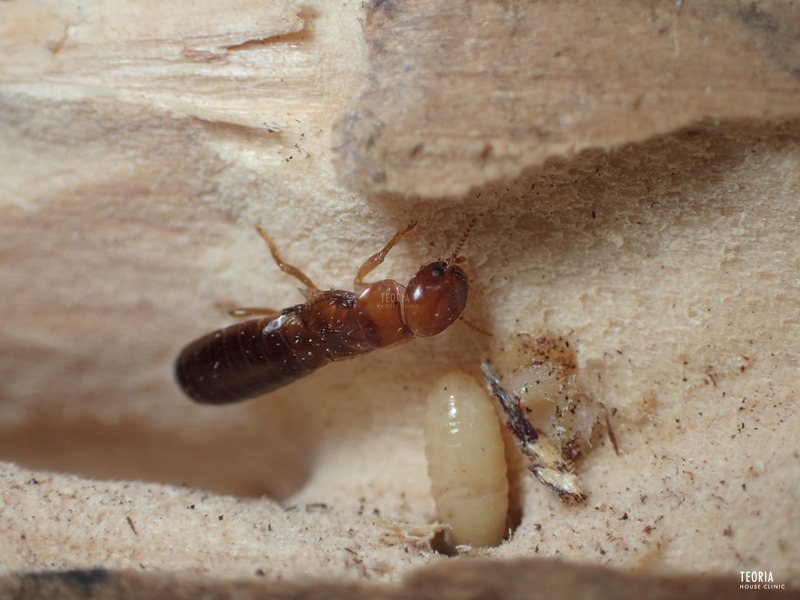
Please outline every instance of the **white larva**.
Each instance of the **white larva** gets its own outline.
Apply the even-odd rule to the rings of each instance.
[[[507,533],[508,493],[507,465],[500,423],[487,392],[474,378],[462,372],[451,372],[437,381],[429,395],[424,420],[424,431],[431,490],[436,506],[438,519],[450,527],[445,540],[452,545],[497,546]]]

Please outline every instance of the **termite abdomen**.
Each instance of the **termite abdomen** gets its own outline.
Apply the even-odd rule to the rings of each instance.
[[[257,319],[235,324],[202,337],[187,346],[178,357],[175,368],[176,378],[184,392],[197,402],[211,404],[224,404],[258,396],[288,384],[313,370],[307,368],[288,350],[285,340],[279,331],[266,332],[267,327],[274,319]]]
[[[362,336],[354,335],[360,328],[356,320],[355,295],[344,291],[320,292],[306,304],[298,305],[285,310],[277,317],[250,320],[232,325],[204,336],[188,345],[179,355],[175,367],[177,381],[186,394],[197,402],[209,404],[226,404],[260,396],[285,386],[334,360],[338,360],[371,350],[371,345],[365,343]]]

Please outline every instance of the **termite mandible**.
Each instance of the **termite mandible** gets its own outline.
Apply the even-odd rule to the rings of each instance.
[[[205,404],[228,404],[260,396],[292,383],[331,362],[355,357],[379,348],[393,347],[420,337],[436,335],[446,329],[460,317],[466,306],[468,291],[468,276],[454,261],[475,224],[474,218],[467,227],[451,256],[446,260],[438,260],[420,268],[406,286],[389,279],[366,284],[363,279],[382,263],[389,252],[417,223],[412,222],[404,229],[397,232],[381,250],[367,259],[358,270],[354,280],[354,291],[336,290],[321,290],[301,271],[281,259],[273,242],[263,228],[257,227],[279,269],[301,281],[306,289],[306,302],[279,311],[259,308],[243,308],[230,311],[235,317],[259,316],[207,334],[186,346],[176,360],[175,375],[180,388],[194,401]]]

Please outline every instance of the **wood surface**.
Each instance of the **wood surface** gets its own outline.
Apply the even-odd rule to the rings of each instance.
[[[428,586],[442,598],[465,597],[484,568],[493,574],[485,593],[519,593],[519,582],[558,559],[576,577],[551,589],[626,591],[736,596],[742,571],[772,572],[776,584],[800,587],[800,475],[798,398],[800,227],[800,13],[792,2],[473,2],[210,2],[0,1],[0,476],[0,585],[22,594],[47,587],[75,569],[110,569],[114,582],[169,586],[177,599],[196,576],[221,595],[244,585],[307,598],[361,586],[391,598]],[[620,452],[603,436],[577,466],[589,500],[579,507],[566,506],[521,470],[511,473],[520,517],[511,538],[496,549],[463,549],[455,560],[432,551],[433,515],[422,440],[423,403],[437,377],[453,368],[476,374],[480,360],[498,358],[516,335],[546,332],[570,339],[583,389],[607,407]],[[456,324],[441,335],[331,366],[269,397],[225,408],[195,406],[174,385],[171,362],[184,343],[231,322],[221,303],[282,308],[301,301],[296,281],[277,270],[254,227],[261,223],[288,261],[302,268],[320,287],[350,288],[359,264],[413,219],[418,224],[374,275],[406,282],[420,265],[449,254],[473,215],[479,222],[462,252],[472,285],[466,316],[493,336]]]

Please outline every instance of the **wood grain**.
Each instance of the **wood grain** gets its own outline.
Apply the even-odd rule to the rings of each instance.
[[[480,185],[510,177],[554,157],[569,157],[586,148],[611,148],[707,120],[792,117],[800,113],[800,15],[792,2],[744,5],[738,2],[668,3],[575,0],[555,3],[531,3],[523,0],[474,2],[415,0],[408,2],[375,2],[364,27],[370,50],[369,83],[339,126],[336,150],[341,181],[353,190],[433,197],[462,194]]]

